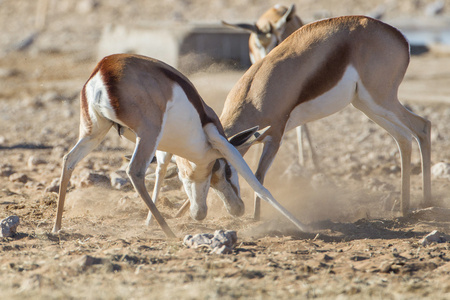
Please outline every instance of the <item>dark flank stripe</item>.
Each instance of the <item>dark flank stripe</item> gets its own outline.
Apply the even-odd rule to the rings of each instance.
[[[338,47],[332,52],[330,54],[314,74],[308,78],[300,93],[297,105],[310,100],[314,99],[332,89],[341,79],[350,60],[350,48],[347,43]]]

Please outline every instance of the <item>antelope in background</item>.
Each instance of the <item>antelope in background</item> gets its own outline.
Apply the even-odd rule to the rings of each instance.
[[[255,24],[242,23],[232,24],[222,21],[224,25],[235,28],[242,29],[250,32],[249,43],[249,54],[252,65],[265,57],[268,53],[299,28],[304,25],[300,18],[295,13],[295,5],[291,5],[290,9],[281,5],[276,5],[264,13]],[[312,144],[308,127],[305,125],[296,128],[297,138],[298,143],[299,161],[300,165],[304,165],[306,156],[304,152],[303,136],[307,138],[311,154],[312,161],[316,169],[319,169],[319,164]]]
[[[159,161],[165,162],[175,153],[181,181],[190,201],[190,212],[193,219],[200,220],[205,219],[207,212],[206,198],[210,185],[217,191],[231,215],[239,216],[244,213],[244,204],[240,198],[238,175],[239,172],[261,198],[266,200],[290,220],[301,230],[306,229],[300,222],[281,206],[256,178],[235,146],[246,147],[259,135],[254,128],[242,132],[227,140],[218,117],[210,107],[206,105],[190,81],[175,69],[157,60],[137,55],[119,54],[106,57],[99,62],[81,91],[80,100],[81,111],[79,140],[69,153],[64,155],[56,219],[52,232],[60,231],[67,187],[72,173],[77,163],[95,148],[102,140],[111,127],[115,126],[119,133],[136,144],[135,149],[127,169],[127,173],[135,189],[146,204],[167,237],[176,237],[157,209],[145,187],[145,173],[158,148]]]
[[[319,21],[303,26],[271,51],[265,58],[253,64],[231,90],[224,104],[224,108],[220,118],[227,136],[257,125],[261,127],[272,126],[256,141],[264,144],[263,151],[255,174],[259,181],[263,184],[266,173],[273,161],[285,133],[294,128],[335,113],[351,104],[388,132],[395,140],[399,148],[401,159],[401,209],[404,216],[409,211],[412,137],[417,140],[421,153],[423,182],[424,206],[431,206],[431,181],[430,166],[431,144],[430,140],[431,122],[409,111],[398,101],[398,88],[403,79],[410,60],[409,44],[403,35],[395,28],[380,21],[365,16],[348,16]],[[254,218],[260,219],[260,200],[255,197]],[[239,149],[243,156],[250,146]]]

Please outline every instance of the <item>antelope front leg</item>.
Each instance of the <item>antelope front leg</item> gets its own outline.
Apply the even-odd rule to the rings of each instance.
[[[158,199],[159,193],[167,171],[167,168],[170,162],[173,155],[169,153],[160,151],[156,152],[157,163],[157,167],[155,173],[156,177],[155,179],[155,183],[152,195],[152,198],[155,204],[155,206]],[[149,226],[152,222],[152,214],[150,210],[149,212],[146,221],[146,225]]]
[[[318,160],[317,155],[313,147],[308,126],[305,124],[306,125],[299,126],[296,128],[297,134],[299,153],[299,161],[301,166],[304,166],[305,162],[305,156],[304,150],[303,152],[305,146],[303,142],[303,134],[306,139],[308,143],[310,150],[310,154],[313,165],[315,169],[319,172],[320,172],[320,168]]]
[[[135,189],[141,197],[148,207],[151,213],[154,217],[168,238],[177,238],[166,222],[156,207],[150,196],[147,191],[145,185],[145,174],[146,170],[152,159],[155,151],[155,146],[153,145],[153,141],[143,141],[139,136],[136,140],[136,148],[129,165],[127,169],[127,173]]]
[[[274,140],[273,137],[270,137],[270,140],[265,143],[261,157],[256,171],[255,176],[262,185],[264,181],[265,176],[275,157],[280,146],[280,140]],[[254,211],[253,216],[256,221],[260,221],[261,207],[261,202],[259,197],[255,193],[254,206]]]

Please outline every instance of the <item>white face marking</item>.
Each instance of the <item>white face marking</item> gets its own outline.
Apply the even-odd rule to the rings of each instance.
[[[250,57],[253,64],[254,63],[258,60],[254,57],[256,56],[259,57],[259,59],[263,59],[276,45],[277,43],[277,39],[275,35],[276,34],[271,34],[271,39],[270,44],[266,47],[264,47],[256,34],[253,34],[254,36],[253,40],[255,44],[257,51],[256,55],[252,53],[250,53]]]
[[[224,159],[220,159],[215,162],[219,165],[217,169],[213,170],[213,179],[211,185],[213,189],[223,202],[227,210],[231,215],[236,216],[241,216],[245,211],[245,206],[243,202],[240,198],[240,191],[238,178],[237,171],[229,164]]]
[[[351,65],[349,65],[340,81],[333,88],[316,98],[303,103],[297,106],[291,113],[285,128],[285,132],[286,132],[296,127],[312,121],[320,119],[335,113],[341,110],[351,103],[355,95],[357,83],[359,79],[359,76],[355,68]]]

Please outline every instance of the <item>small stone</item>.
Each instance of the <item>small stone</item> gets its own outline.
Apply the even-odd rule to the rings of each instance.
[[[112,187],[119,190],[130,189],[132,188],[132,185],[126,173],[126,171],[122,170],[118,170],[110,174],[111,182],[110,182]]]
[[[427,5],[425,9],[425,15],[430,16],[434,16],[442,14],[445,8],[445,1],[441,0],[437,0]]]
[[[105,174],[98,173],[88,170],[84,172],[83,172],[79,181],[76,186],[83,187],[87,187],[95,185],[102,185],[107,187],[111,187],[111,182],[108,176],[104,175]]]
[[[98,5],[97,1],[95,0],[80,0],[82,1],[78,1],[76,8],[77,12],[81,14],[86,14],[92,12]]]
[[[20,75],[20,71],[18,69],[14,69],[0,68],[0,78],[5,78],[14,77]]]
[[[26,174],[20,173],[15,173],[9,176],[9,180],[13,182],[27,183],[30,179]]]
[[[450,179],[450,163],[449,163],[440,162],[432,166],[431,171],[432,176],[435,178],[437,178]]]
[[[43,164],[47,164],[47,161],[41,158],[34,156],[30,156],[27,163],[29,168],[32,169],[37,166]]]
[[[334,258],[326,254],[325,254],[323,258],[324,261],[327,262],[328,262],[334,259]]]
[[[390,262],[384,261],[386,262],[382,262],[379,268],[381,273],[389,273],[391,269],[391,267],[393,263],[389,261]]]
[[[0,221],[1,231],[1,237],[10,237],[16,233],[17,228],[20,223],[20,220],[18,216],[10,216]]]
[[[422,246],[426,246],[432,243],[442,243],[446,242],[446,240],[444,236],[439,232],[436,230],[434,230],[426,236],[421,240],[419,242]]]
[[[103,262],[104,261],[100,258],[97,258],[87,255],[82,256],[77,262],[78,266],[82,268],[84,270],[88,267],[93,266],[91,265],[102,264]]]
[[[58,193],[59,191],[60,184],[60,180],[59,178],[55,178],[50,184],[50,185],[45,188],[45,192],[48,193],[55,192],[53,193]],[[69,184],[70,186],[70,183]]]
[[[4,164],[0,165],[0,176],[4,177],[8,177],[15,173],[13,170],[13,169],[12,165],[8,164]]]
[[[61,95],[59,93],[52,91],[44,93],[40,96],[40,100],[44,103],[46,103],[56,101],[60,101],[61,99]]]

